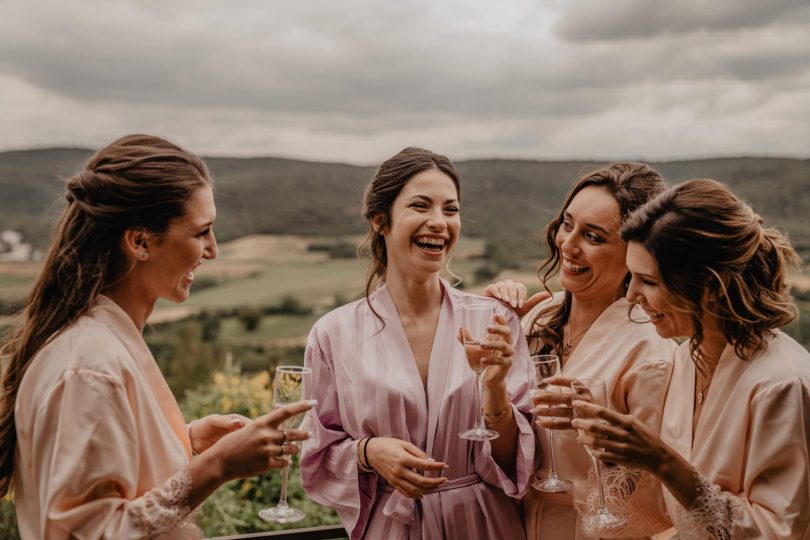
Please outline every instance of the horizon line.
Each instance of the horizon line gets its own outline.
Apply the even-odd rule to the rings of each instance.
[[[676,156],[664,158],[614,157],[609,158],[597,157],[568,156],[560,158],[554,158],[539,156],[535,157],[522,155],[511,156],[507,155],[496,156],[488,155],[451,158],[454,163],[482,161],[509,161],[532,162],[561,163],[570,162],[593,163],[635,162],[654,163],[666,163],[723,160],[736,159],[785,159],[803,161],[810,159],[810,155],[804,157],[786,154],[717,154],[690,156]],[[194,153],[205,159],[222,159],[245,160],[273,159],[314,163],[345,165],[359,167],[377,167],[381,161],[376,161],[371,163],[360,161],[354,162],[342,160],[330,160],[325,158],[277,155],[234,155]],[[8,154],[53,151],[78,151],[90,153],[95,152],[97,149],[80,146],[36,146],[32,147],[0,149],[0,156]]]

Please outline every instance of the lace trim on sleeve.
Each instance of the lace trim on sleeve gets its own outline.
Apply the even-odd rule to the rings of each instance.
[[[696,472],[697,496],[692,506],[688,509],[679,508],[674,517],[680,540],[705,539],[732,540],[732,527],[737,507],[737,500],[731,493],[725,492],[718,486],[713,484],[707,479]]]
[[[193,480],[185,467],[161,485],[154,488],[129,504],[128,511],[133,522],[146,538],[202,538],[202,533],[193,522],[193,513],[189,505],[189,496]]]
[[[661,483],[655,476],[645,471],[620,465],[602,465],[602,476],[606,506],[609,510],[619,513],[627,518],[627,523],[619,527],[608,530],[588,530],[579,519],[581,529],[586,536],[596,536],[604,538],[648,537],[669,528],[671,524],[663,513],[663,502],[655,504],[661,497]],[[574,483],[574,505],[579,515],[596,513],[600,506],[595,470],[591,467],[587,479]]]

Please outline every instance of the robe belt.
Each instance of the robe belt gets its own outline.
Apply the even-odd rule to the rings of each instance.
[[[380,477],[377,486],[377,490],[391,494],[383,509],[383,513],[385,516],[405,524],[410,524],[414,522],[415,500],[404,495],[397,491]],[[449,480],[434,490],[424,495],[426,497],[439,492],[452,490],[470,486],[484,481],[476,474],[471,474]]]

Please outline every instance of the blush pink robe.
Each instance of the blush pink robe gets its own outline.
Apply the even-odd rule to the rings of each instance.
[[[563,376],[575,378],[600,378],[605,380],[610,409],[625,413],[631,413],[658,432],[666,386],[671,368],[671,359],[675,346],[673,341],[660,338],[651,323],[635,323],[628,319],[629,303],[622,297],[603,311],[584,336],[562,368]],[[585,537],[578,522],[572,495],[567,493],[546,493],[530,489],[523,501],[523,506],[527,537],[531,539],[579,539]],[[632,472],[625,468],[603,469],[615,485],[627,485],[628,471],[636,488],[629,492],[624,500],[615,499],[632,520],[625,529],[627,537],[653,534],[661,522],[661,514],[654,509],[648,513],[643,507],[648,497],[658,494],[660,484],[650,475]],[[556,471],[559,477],[573,483],[581,489],[593,470],[592,459],[576,440],[578,434],[573,430],[555,431],[554,439]],[[550,457],[546,429],[536,427],[541,455],[537,477],[545,477],[549,471]],[[549,305],[545,302],[523,318],[524,330],[528,332],[534,315]],[[563,293],[557,293],[551,301],[557,304],[563,301]],[[636,308],[640,320],[644,315]]]
[[[426,392],[397,311],[384,283],[371,294],[371,304],[386,322],[383,329],[364,299],[336,309],[317,322],[309,335],[305,364],[313,369],[313,385],[319,404],[307,417],[307,427],[313,435],[304,445],[301,466],[304,489],[315,502],[336,509],[352,539],[454,539],[467,540],[503,538],[522,539],[524,535],[517,502],[512,498],[521,495],[534,469],[534,438],[529,419],[530,401],[528,393],[527,348],[516,316],[494,300],[463,293],[442,282],[444,296],[430,360]],[[467,363],[464,351],[456,337],[461,324],[461,306],[467,303],[490,303],[507,318],[513,333],[516,352],[507,382],[520,435],[516,450],[516,478],[511,478],[492,460],[489,443],[460,440],[458,433],[472,427],[475,421],[474,398],[474,375]],[[444,474],[450,481],[438,491],[413,500],[392,490],[378,474],[360,472],[357,466],[357,440],[371,435],[405,440],[425,451],[431,457],[450,465]]]
[[[131,539],[148,537],[199,538],[202,533],[188,520],[191,510],[186,504],[191,481],[186,469],[191,455],[190,444],[180,410],[141,335],[130,317],[110,299],[102,295],[88,313],[55,337],[34,357],[21,382],[15,408],[17,443],[15,463],[15,496],[19,528],[23,539]]]
[[[672,495],[664,488],[666,506],[682,539],[706,538],[705,525],[710,524],[727,534],[724,538],[810,539],[810,355],[800,344],[779,330],[773,337],[768,339],[767,348],[748,361],[741,359],[730,345],[724,349],[712,380],[693,438],[692,424],[696,367],[690,357],[687,342],[679,347],[665,405],[661,434],[663,440],[690,462],[713,488],[705,501],[719,511],[714,521],[702,520],[684,510]]]

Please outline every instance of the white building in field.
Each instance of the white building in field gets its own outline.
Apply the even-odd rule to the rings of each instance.
[[[22,242],[22,234],[14,230],[2,230],[0,233],[0,262],[22,262],[31,260],[33,253],[32,245]]]

